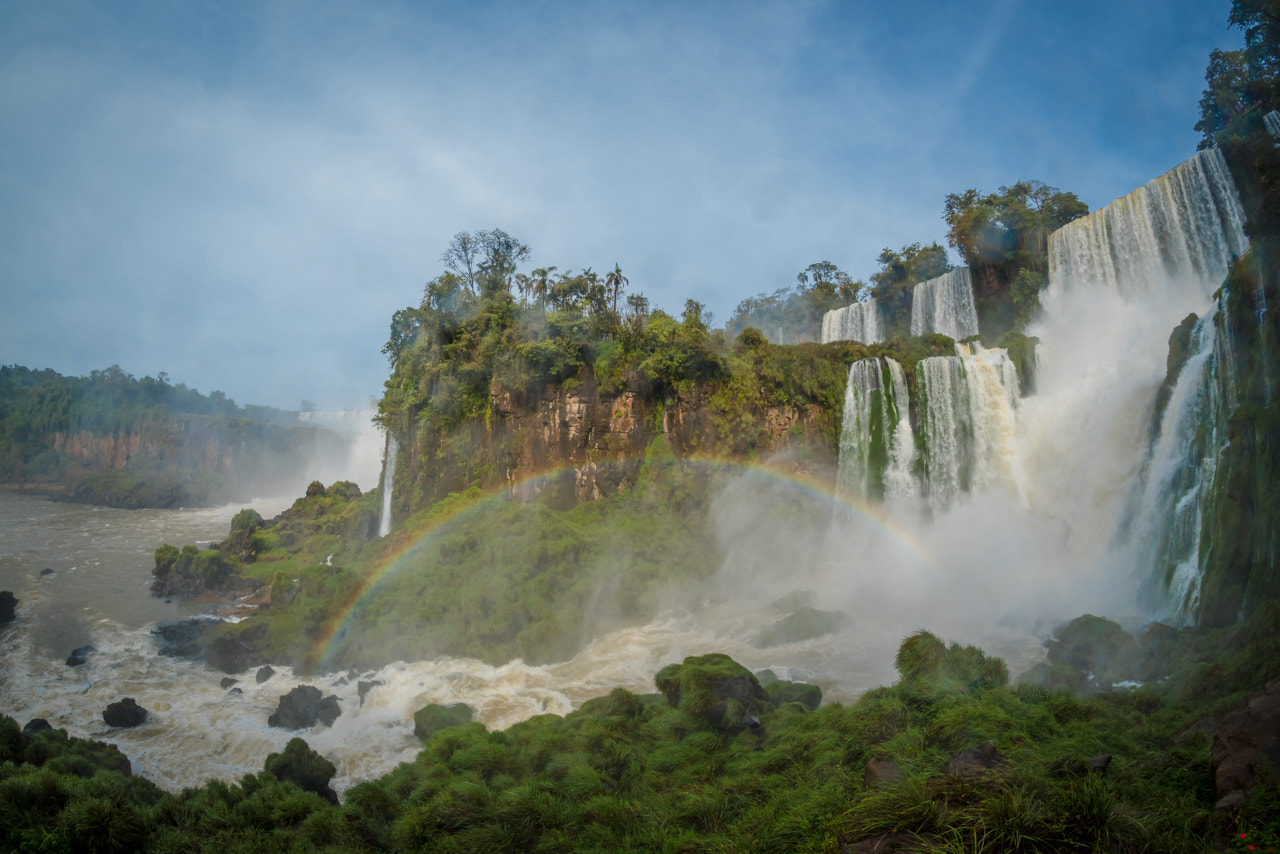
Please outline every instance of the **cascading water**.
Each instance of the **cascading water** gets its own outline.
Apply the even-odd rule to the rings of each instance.
[[[889,358],[871,358],[854,362],[849,369],[840,446],[839,488],[842,493],[861,502],[891,498],[909,498],[916,493],[912,472],[914,453],[914,438],[910,422],[906,378],[899,363]]]
[[[919,284],[913,290],[911,324],[911,335],[916,336],[932,333],[940,333],[958,341],[978,334],[979,328],[969,267],[958,267],[941,276]]]
[[[824,314],[822,324],[822,343],[847,340],[859,341],[866,344],[878,343],[884,340],[884,325],[883,313],[878,302],[870,300],[865,302],[858,302],[844,308],[829,311]]]
[[[386,449],[386,463],[384,467],[383,478],[381,519],[379,525],[379,537],[385,537],[390,533],[392,518],[392,501],[394,476],[398,446],[396,438],[388,433]]]

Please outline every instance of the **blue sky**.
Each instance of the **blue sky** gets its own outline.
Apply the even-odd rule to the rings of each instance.
[[[1197,108],[1210,49],[1239,47],[1240,33],[1227,27],[1229,0],[729,3],[15,2],[0,0],[0,361],[81,374],[113,364],[259,405],[357,407],[380,395],[387,368],[381,349],[394,310],[417,303],[454,232],[502,227],[533,247],[532,267],[622,269],[634,289],[674,313],[692,295],[724,322],[743,297],[789,285],[808,263],[829,259],[858,279],[870,275],[881,248],[946,239],[941,216],[945,194],[1033,178],[1076,193],[1093,209],[1125,194],[1195,153]]]

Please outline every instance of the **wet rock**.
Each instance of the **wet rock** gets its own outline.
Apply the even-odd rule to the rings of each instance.
[[[265,665],[257,671],[255,677],[256,683],[260,684],[271,678],[275,672],[269,665]]]
[[[101,713],[104,720],[109,726],[126,728],[138,726],[147,720],[148,711],[137,704],[133,698],[126,698],[111,704]]]
[[[231,687],[237,684],[238,680],[231,677],[225,677],[219,681],[220,686],[223,690]]]
[[[243,672],[255,663],[255,651],[250,647],[238,635],[223,635],[210,642],[205,649],[205,660],[210,666],[229,674],[238,674]]]
[[[43,568],[39,574],[41,578],[50,577],[56,575],[55,571],[51,568]]]
[[[220,620],[204,618],[194,618],[160,625],[152,630],[152,635],[158,639],[159,645],[158,653],[167,657],[200,660],[204,654],[203,636],[212,627],[219,624]]]
[[[242,689],[238,687],[233,687],[228,691],[228,695],[239,695],[243,694]]]
[[[1211,762],[1214,777],[1215,809],[1239,809],[1259,781],[1280,772],[1280,678],[1269,683],[1263,691],[1245,698],[1237,708],[1223,720],[1212,741]]]
[[[766,687],[773,682],[778,681],[779,677],[776,672],[770,669],[764,669],[753,673],[762,687]]]
[[[29,736],[42,731],[52,730],[52,727],[47,720],[41,718],[37,718],[29,721],[23,728],[23,734]]]
[[[67,666],[75,667],[82,665],[86,662],[89,655],[97,651],[93,646],[89,645],[75,648],[65,661]]]
[[[375,687],[385,685],[383,680],[366,681],[362,680],[357,683],[359,699],[362,706],[368,693]]]
[[[824,611],[809,607],[801,607],[789,616],[780,620],[761,632],[753,642],[754,647],[761,648],[807,640],[837,631],[848,622],[848,615],[839,611]]]
[[[319,723],[330,727],[341,713],[337,696],[323,697],[319,689],[313,686],[305,685],[296,687],[280,699],[277,710],[267,718],[269,726],[296,730],[311,727]]]
[[[437,732],[448,727],[461,726],[471,722],[473,718],[473,710],[462,702],[448,705],[430,704],[418,710],[414,715],[414,732],[416,737],[425,742]]]
[[[1133,676],[1137,669],[1137,648],[1133,637],[1116,622],[1092,615],[1086,614],[1072,620],[1055,631],[1055,638],[1046,643],[1049,664],[1070,666],[1094,675],[1100,684],[1107,685]]]
[[[8,591],[0,591],[0,625],[13,621],[15,618],[15,611],[18,600],[12,592]]]
[[[864,784],[867,788],[872,789],[903,780],[906,775],[898,765],[892,761],[872,758],[867,762],[864,771]]]
[[[944,764],[941,772],[945,775],[959,777],[972,777],[979,776],[1003,766],[1006,760],[997,750],[993,742],[985,742],[980,745],[963,750],[956,754]]]

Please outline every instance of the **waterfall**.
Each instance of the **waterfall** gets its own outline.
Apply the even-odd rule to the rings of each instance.
[[[962,492],[979,491],[996,484],[1004,484],[1014,491],[1013,464],[1019,387],[1015,368],[1005,350],[957,345],[958,355],[925,358],[917,366],[917,400],[923,449],[923,491],[933,512],[944,511],[954,503]]]
[[[865,302],[858,302],[844,308],[829,311],[824,314],[822,324],[822,343],[846,340],[858,341],[867,344],[878,343],[884,340],[884,328],[883,313],[877,301],[870,300]]]
[[[379,525],[379,537],[385,537],[390,533],[392,518],[392,501],[394,474],[398,449],[398,443],[395,437],[388,432],[386,450],[386,461],[383,472],[382,503],[381,519]]]
[[[914,437],[910,422],[906,378],[899,363],[889,358],[871,358],[854,362],[849,369],[839,456],[838,487],[843,494],[862,503],[889,498],[908,498],[916,492],[912,469],[914,454]]]
[[[1115,290],[1127,298],[1141,298],[1165,290],[1170,280],[1196,283],[1206,296],[1220,284],[1234,255],[1242,254],[1248,244],[1243,231],[1244,214],[1224,158],[1217,149],[1207,149],[1126,196],[1054,232],[1049,239],[1050,289],[1101,287]]]
[[[932,333],[940,333],[958,341],[979,334],[977,311],[975,307],[971,276],[969,267],[959,267],[945,274],[917,285],[913,290],[911,324],[911,335],[916,336]]]

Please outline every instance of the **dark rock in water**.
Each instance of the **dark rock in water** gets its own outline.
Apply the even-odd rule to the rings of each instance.
[[[1224,719],[1213,738],[1211,750],[1211,762],[1214,778],[1215,809],[1239,809],[1258,783],[1280,773],[1280,678],[1267,684],[1263,691],[1245,698],[1237,708]]]
[[[772,703],[754,675],[727,655],[714,653],[699,657],[688,657],[679,665],[668,665],[655,676],[655,683],[670,705],[722,732],[737,733],[747,728],[754,729],[761,727],[761,710],[772,709]]]
[[[796,702],[801,704],[811,711],[815,710],[819,707],[822,697],[822,691],[819,686],[798,682],[776,680],[764,686],[765,692],[775,707],[779,708],[787,703]]]
[[[228,695],[240,695],[244,692],[238,687],[233,687],[229,692],[228,690]]]
[[[446,728],[465,725],[473,720],[473,710],[464,704],[457,703],[446,706],[437,704],[430,704],[418,710],[414,715],[414,735],[425,742],[437,732]]]
[[[848,615],[839,611],[824,611],[808,607],[801,607],[789,616],[776,622],[770,627],[761,632],[753,642],[754,647],[761,648],[805,640],[836,632],[848,622]]]
[[[867,761],[864,771],[864,784],[869,790],[888,784],[903,780],[906,776],[902,769],[895,763],[889,760],[873,759]]]
[[[779,677],[772,669],[764,669],[754,673],[761,686],[767,686],[773,682],[778,681]]]
[[[1006,760],[996,749],[993,742],[985,742],[977,746],[965,749],[956,754],[944,764],[942,771],[944,775],[959,777],[976,777],[1004,765]]]
[[[237,684],[238,680],[231,677],[224,677],[219,683],[221,688],[226,689],[231,687]]]
[[[812,608],[821,601],[817,593],[811,589],[793,591],[774,601],[771,606],[775,611],[792,612],[802,608]]]
[[[15,618],[15,611],[18,600],[11,591],[0,591],[0,625],[13,621]]]
[[[194,618],[160,625],[151,631],[159,640],[159,654],[169,657],[198,660],[204,656],[204,646],[201,640],[205,633],[211,628],[221,623],[220,619]]]
[[[1133,637],[1116,622],[1086,613],[1054,631],[1056,638],[1046,643],[1048,662],[1053,665],[1066,665],[1093,674],[1100,683],[1105,685],[1128,678],[1137,670],[1136,647]]]
[[[102,713],[103,720],[109,725],[115,727],[135,727],[146,721],[148,715],[147,710],[139,706],[133,698],[125,698],[109,705]]]
[[[66,660],[66,665],[74,667],[79,666],[85,663],[89,655],[97,651],[92,645],[86,645],[73,650]]]
[[[210,642],[205,649],[205,660],[210,666],[229,674],[238,674],[243,672],[255,663],[254,658],[257,653],[244,643],[240,636],[230,635],[223,635]]]
[[[22,731],[26,735],[33,735],[38,732],[52,730],[52,727],[47,720],[40,718],[30,720],[24,727]]]
[[[349,684],[349,679],[345,676],[338,678],[334,684],[337,687],[345,686]]]
[[[359,698],[362,706],[368,692],[375,687],[385,685],[384,681],[380,680],[366,681],[362,680],[357,683]]]
[[[265,665],[257,671],[255,678],[257,683],[260,684],[266,681],[274,675],[275,671],[269,665]]]
[[[47,577],[51,577],[55,575],[55,571],[51,568],[43,568],[39,574],[41,578]]]
[[[317,722],[329,727],[341,713],[337,696],[322,697],[320,689],[307,685],[297,687],[281,698],[277,710],[268,719],[269,726],[296,730],[314,726]]]

